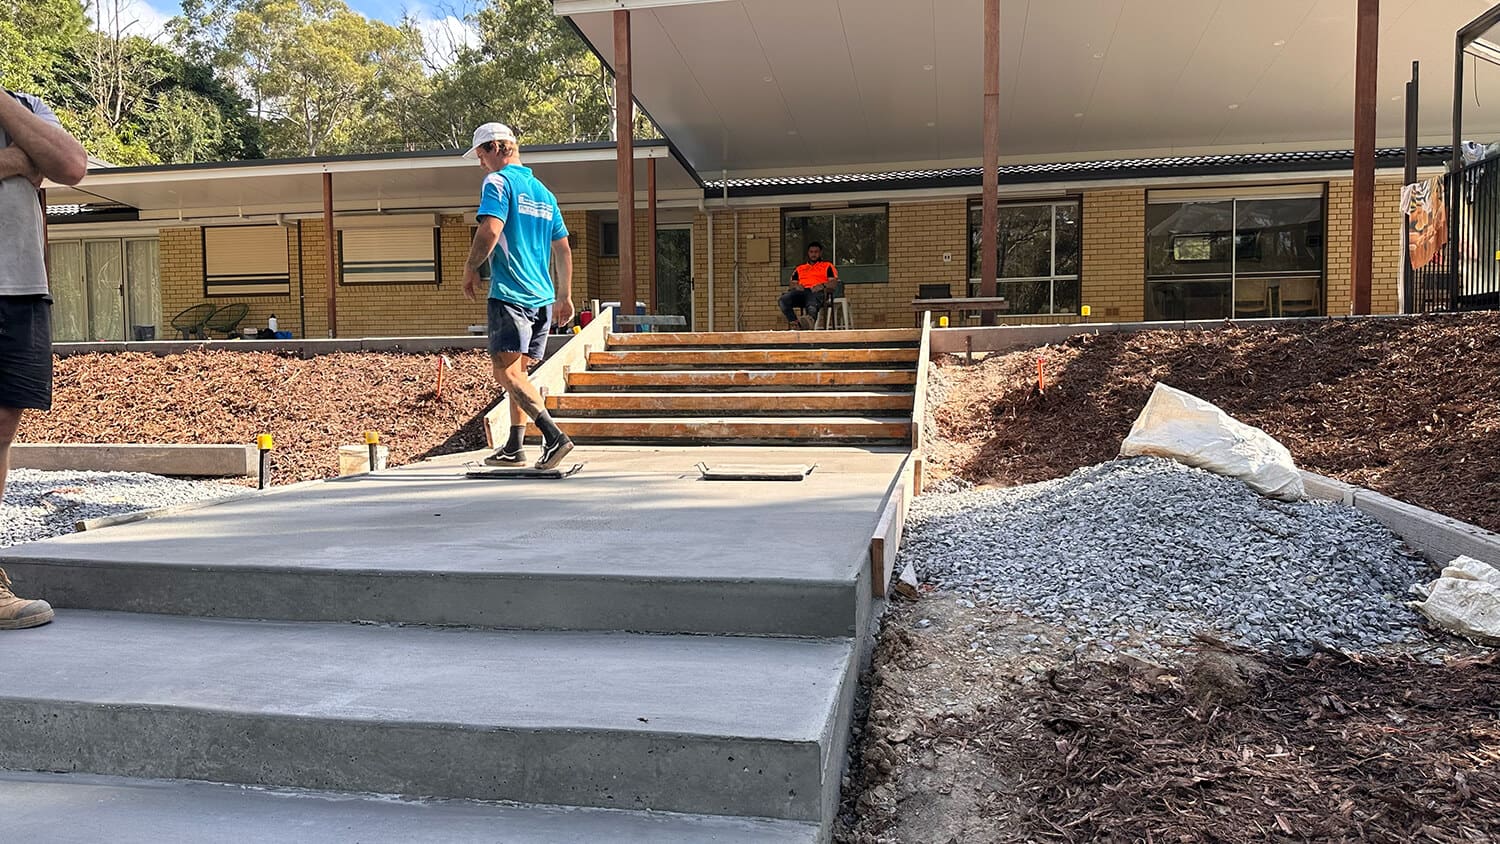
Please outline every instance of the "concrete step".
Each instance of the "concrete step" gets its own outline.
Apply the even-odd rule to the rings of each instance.
[[[588,465],[566,481],[487,481],[462,476],[479,452],[247,498],[150,520],[0,549],[0,561],[23,594],[43,597],[60,608],[300,621],[368,621],[475,627],[852,637],[868,615],[868,543],[902,452],[819,453],[820,470],[796,485],[700,482],[694,463],[812,462],[801,452],[706,448],[627,450],[579,447],[569,458]],[[724,542],[730,526],[759,536],[754,545]]]
[[[919,350],[915,348],[868,348],[831,349],[814,347],[802,349],[736,349],[714,350],[689,349],[667,350],[615,350],[590,353],[587,362],[587,369],[681,369],[808,368],[871,367],[915,369]]]
[[[910,390],[915,384],[914,369],[829,369],[778,370],[757,369],[723,370],[584,371],[568,373],[568,392],[636,390],[657,392],[718,390],[742,392],[774,392],[839,389],[868,390]]]
[[[549,844],[608,842],[615,844],[760,844],[766,842],[813,844],[818,840],[818,824],[764,819],[450,800],[420,801],[387,796],[251,787],[200,782],[96,776],[0,772],[7,841],[59,844],[160,844],[179,841],[200,844],[282,844],[286,842],[319,842],[323,844],[407,844],[414,842]]]
[[[908,392],[804,392],[783,393],[761,392],[699,393],[671,392],[566,393],[546,398],[547,409],[556,417],[679,415],[735,416],[754,415],[783,416],[829,414],[911,414],[915,394]]]
[[[763,416],[660,417],[654,416],[628,417],[573,417],[556,419],[559,428],[578,444],[691,443],[719,445],[774,445],[811,446],[833,444],[908,444],[911,437],[911,417],[881,416],[813,416],[809,417]],[[540,432],[532,425],[527,433],[531,441],[537,441]]]
[[[916,329],[874,329],[870,330],[816,331],[685,332],[677,333],[662,332],[611,334],[608,340],[608,349],[743,348],[765,347],[788,348],[802,347],[841,348],[875,345],[889,347],[908,346],[915,349],[920,343],[920,331]]]
[[[8,644],[0,669],[0,769],[198,780],[325,790],[817,821],[832,817],[854,686],[854,649],[852,640],[453,630],[220,620],[74,610]]]

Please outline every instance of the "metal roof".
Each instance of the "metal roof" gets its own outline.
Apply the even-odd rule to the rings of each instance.
[[[787,172],[890,171],[976,166],[982,155],[982,1],[969,0],[554,0],[555,11],[566,16],[607,64],[614,63],[613,13],[632,9],[634,93],[639,103],[704,178],[775,176]],[[1352,146],[1356,4],[1350,0],[1005,0],[1001,15],[1001,155],[1009,159],[1119,159],[1276,149],[1340,149]],[[1425,143],[1448,143],[1455,30],[1489,7],[1494,0],[1385,0],[1380,19],[1377,144],[1397,145],[1404,137],[1404,88],[1414,59],[1423,65],[1419,135]],[[1500,131],[1500,98],[1478,96],[1464,101],[1470,137],[1483,140]],[[1475,93],[1500,90],[1500,68],[1484,62],[1473,72]]]
[[[1333,150],[1186,156],[1004,165],[1000,169],[1001,185],[1133,179],[1181,178],[1218,175],[1281,174],[1353,169],[1353,150]],[[730,198],[741,198],[837,192],[918,190],[981,186],[982,167],[964,167],[889,172],[732,179],[727,180]],[[1441,166],[1451,153],[1447,146],[1425,146],[1418,149],[1420,166]],[[1405,151],[1397,147],[1377,150],[1377,168],[1402,167]],[[726,181],[707,181],[704,196],[712,198],[722,197]]]

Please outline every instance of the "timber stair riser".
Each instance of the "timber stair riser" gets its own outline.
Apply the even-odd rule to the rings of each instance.
[[[570,394],[547,397],[547,408],[556,418],[622,416],[724,416],[729,414],[755,416],[822,415],[841,413],[910,414],[914,401],[913,394],[892,392],[832,393],[825,392],[777,393],[610,393]]]
[[[739,392],[761,392],[847,390],[869,391],[874,390],[911,391],[915,383],[915,370],[857,369],[833,370],[748,370],[629,371],[589,371],[570,373],[567,388],[569,393],[632,391],[652,392],[669,391],[700,391],[719,390]]]
[[[850,418],[808,417],[795,419],[738,417],[733,419],[710,418],[560,418],[556,420],[560,429],[576,442],[582,444],[629,444],[633,442],[685,442],[698,444],[774,445],[861,444],[897,445],[911,441],[910,418],[889,417]],[[532,425],[527,436],[531,442],[540,442],[540,432]]]
[[[916,369],[917,352],[913,349],[795,349],[606,351],[589,354],[587,363],[589,370],[654,369],[676,370],[687,369],[728,369],[825,368],[849,366]]]
[[[920,331],[907,329],[849,331],[802,331],[798,332],[776,331],[745,332],[616,334],[609,337],[610,348],[627,349],[660,349],[681,348],[706,349],[783,348],[811,347],[824,348],[866,348],[871,346],[917,348],[920,342]]]

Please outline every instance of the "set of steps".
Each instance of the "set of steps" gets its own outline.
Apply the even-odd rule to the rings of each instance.
[[[697,450],[641,452],[599,451],[572,480],[528,484],[464,480],[462,458],[340,480],[0,551],[0,562],[24,593],[53,601],[58,619],[42,628],[0,634],[0,794],[7,840],[76,841],[826,842],[838,795],[863,639],[869,624],[868,538],[903,456],[882,451],[818,459],[862,462],[791,485],[711,484],[685,474]]]
[[[916,330],[869,330],[865,331],[672,333],[610,334],[605,349],[589,353],[585,370],[569,372],[564,393],[547,396],[547,409],[573,441],[586,444],[897,445],[910,442],[920,332]]]

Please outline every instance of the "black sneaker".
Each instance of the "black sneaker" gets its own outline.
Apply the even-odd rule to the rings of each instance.
[[[508,451],[503,447],[482,460],[484,464],[490,466],[516,466],[525,464],[525,453],[523,448],[518,448],[513,451]]]
[[[555,468],[568,453],[573,449],[574,445],[570,438],[564,435],[551,442],[544,442],[540,457],[534,468],[541,470],[547,470]]]

